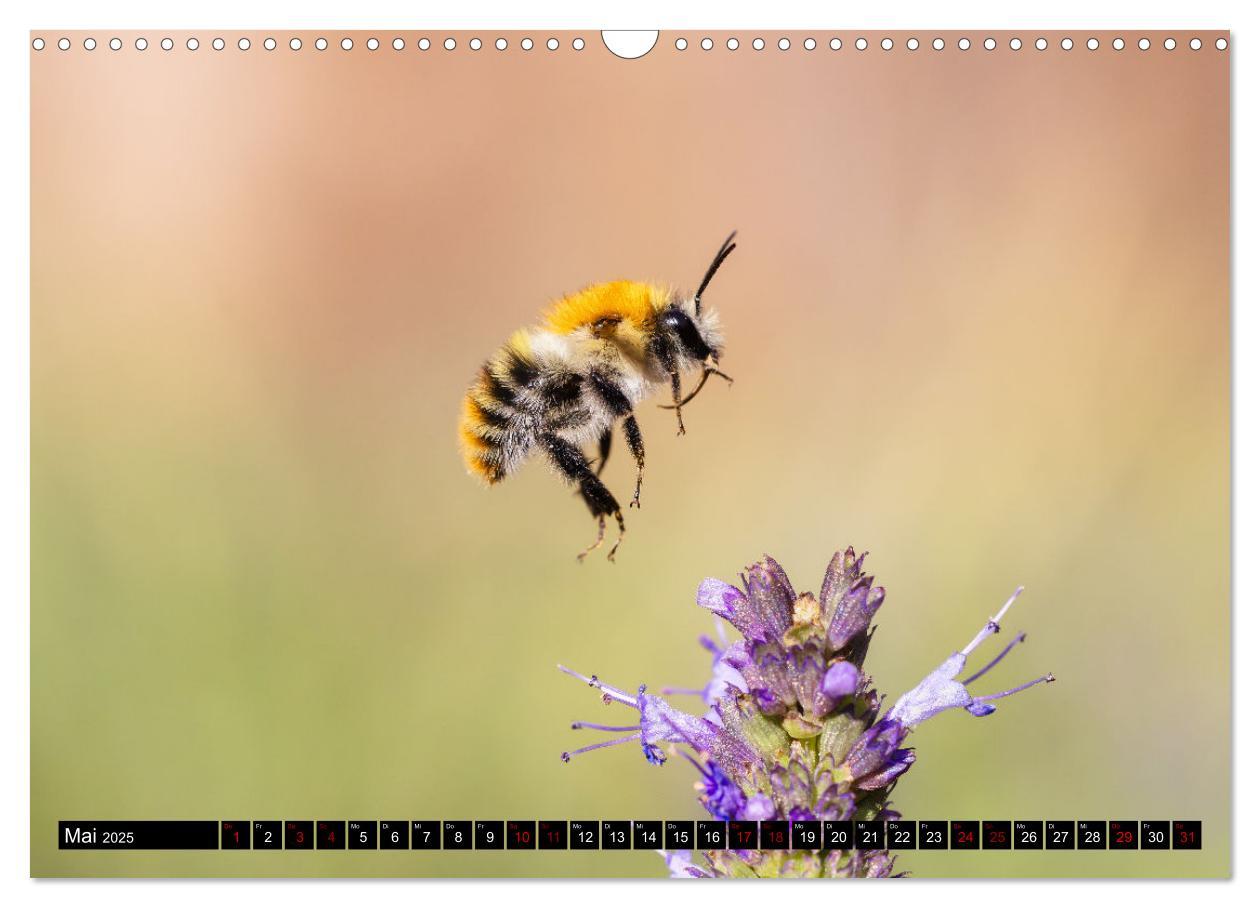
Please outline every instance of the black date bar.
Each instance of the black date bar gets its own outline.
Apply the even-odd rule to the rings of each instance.
[[[58,821],[58,848],[64,850],[219,850],[219,821],[125,821],[109,820],[105,821]]]

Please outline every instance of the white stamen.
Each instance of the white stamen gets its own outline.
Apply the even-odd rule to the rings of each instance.
[[[1024,588],[1020,585],[1013,593],[996,616],[992,617],[972,640],[960,653],[964,656],[968,656],[984,640],[1000,631],[1000,622],[1022,592]]]
[[[622,703],[629,706],[637,708],[637,701],[626,692],[602,682],[594,675],[588,676],[583,675],[559,663],[557,667],[563,672],[582,681],[591,687],[599,689],[605,697]]]

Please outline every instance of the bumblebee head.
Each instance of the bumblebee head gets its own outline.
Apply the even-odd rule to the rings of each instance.
[[[712,309],[702,310],[702,314],[696,315],[692,300],[675,300],[658,315],[657,330],[673,351],[675,357],[687,361],[704,362],[710,359],[717,363],[722,351],[722,339],[718,329],[717,315]]]
[[[733,231],[726,239],[710,264],[693,297],[689,300],[678,300],[672,303],[661,312],[658,323],[661,330],[671,337],[678,352],[699,362],[703,362],[711,358],[714,363],[718,363],[723,344],[716,312],[703,306],[702,300],[704,292],[724,261],[735,248]]]

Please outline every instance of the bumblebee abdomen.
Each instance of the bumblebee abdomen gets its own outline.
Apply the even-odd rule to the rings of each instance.
[[[459,430],[465,462],[470,472],[490,484],[498,483],[516,470],[529,457],[541,433],[563,431],[590,421],[590,415],[584,406],[581,375],[569,367],[556,350],[544,349],[541,354],[536,348],[536,338],[525,332],[519,332],[484,365],[464,398]]]
[[[496,411],[486,407],[479,398],[484,399],[484,390],[479,382],[464,397],[463,408],[459,424],[459,433],[462,453],[469,472],[492,485],[506,477],[503,440],[502,415]]]

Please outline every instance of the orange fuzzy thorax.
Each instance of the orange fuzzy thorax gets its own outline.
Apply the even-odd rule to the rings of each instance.
[[[567,334],[580,327],[592,325],[603,319],[619,319],[631,322],[640,328],[644,328],[654,315],[669,304],[670,294],[666,288],[651,284],[628,281],[615,281],[589,287],[556,301],[544,315],[546,327],[559,334]]]

